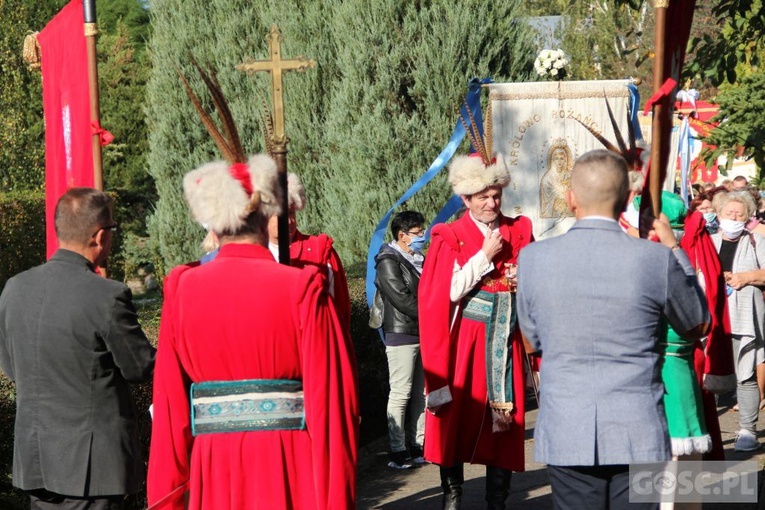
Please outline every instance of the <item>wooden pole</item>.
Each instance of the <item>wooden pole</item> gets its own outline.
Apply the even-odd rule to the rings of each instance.
[[[287,168],[287,149],[286,144],[275,144],[273,151],[273,157],[277,165],[278,177],[278,182],[282,195],[282,212],[279,216],[277,225],[279,242],[279,263],[285,265],[290,265],[289,218],[289,204],[287,179],[288,175]]]
[[[84,27],[87,46],[91,121],[100,126],[100,111],[98,77],[97,58],[96,37],[98,33],[96,21],[96,13],[95,0],[83,0],[84,14]],[[102,153],[99,133],[94,133],[92,137],[93,170],[94,176],[94,189],[103,190]]]
[[[659,218],[661,211],[661,193],[666,173],[662,159],[662,154],[669,140],[664,140],[664,118],[667,114],[669,98],[662,98],[653,105],[650,165],[650,170],[646,189],[647,193],[644,192],[640,208],[642,222],[643,214],[650,206],[651,217]],[[664,71],[667,9],[669,0],[657,0],[654,5],[655,9],[655,28],[653,74],[653,90],[654,94],[660,90],[665,80]],[[651,225],[641,225],[641,235],[646,234],[651,229]]]

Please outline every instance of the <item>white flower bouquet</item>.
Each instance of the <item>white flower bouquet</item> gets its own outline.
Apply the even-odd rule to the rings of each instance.
[[[553,80],[563,80],[567,73],[566,67],[569,61],[562,49],[555,50],[543,49],[539,53],[534,63],[535,70],[540,77]]]

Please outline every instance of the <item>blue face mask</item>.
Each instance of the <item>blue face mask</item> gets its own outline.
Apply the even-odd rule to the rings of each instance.
[[[717,217],[715,212],[706,212],[702,214],[705,220],[708,224],[713,223],[716,218]]]
[[[420,252],[424,246],[426,242],[425,236],[410,236],[411,242],[408,246],[411,250]]]

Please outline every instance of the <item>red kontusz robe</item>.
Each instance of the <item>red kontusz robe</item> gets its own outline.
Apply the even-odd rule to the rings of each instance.
[[[355,356],[326,291],[323,277],[316,268],[300,269],[278,265],[265,247],[246,244],[225,244],[213,263],[175,267],[166,279],[154,385],[154,417],[149,466],[148,487],[149,505],[155,504],[189,480],[189,509],[354,509],[359,416]],[[241,380],[246,379],[290,379],[303,381],[306,431],[256,431],[190,435],[189,384],[193,382]],[[184,509],[182,490],[160,508]]]
[[[290,256],[291,264],[298,268],[302,268],[311,265],[319,268],[323,275],[328,276],[328,268],[332,269],[334,282],[333,297],[337,312],[346,333],[350,332],[350,311],[351,307],[346,274],[337,252],[333,248],[333,239],[326,234],[308,235],[296,231],[290,246]]]
[[[454,223],[437,225],[432,232],[432,243],[427,255],[419,288],[420,330],[421,349],[427,393],[449,385],[453,400],[441,407],[436,414],[426,413],[425,459],[440,465],[450,466],[457,462],[470,462],[517,471],[524,471],[525,404],[524,349],[518,327],[512,335],[513,388],[515,409],[511,429],[504,432],[492,432],[492,416],[488,405],[485,354],[485,324],[461,317],[462,302],[454,326],[450,328],[455,305],[450,300],[450,285],[455,262],[462,266],[481,249],[485,237],[467,212]],[[493,259],[494,270],[486,276],[500,278],[505,270],[504,263],[516,263],[519,250],[533,240],[532,225],[527,217],[507,218],[501,215],[499,230],[504,241],[502,251]],[[481,289],[492,292],[489,286]]]

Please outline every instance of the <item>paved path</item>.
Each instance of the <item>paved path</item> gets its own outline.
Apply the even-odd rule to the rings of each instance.
[[[394,470],[387,467],[387,438],[381,438],[361,450],[359,465],[358,509],[412,510],[439,510],[441,506],[441,492],[438,466],[431,465],[409,470]],[[510,510],[523,509],[546,510],[552,508],[549,483],[546,466],[533,461],[533,439],[527,439],[525,444],[526,458],[526,472],[514,473],[508,505]],[[724,406],[718,409],[727,460],[757,459],[760,467],[760,501],[757,505],[747,504],[705,504],[703,510],[765,510],[765,493],[762,488],[763,470],[765,463],[765,448],[753,453],[733,452],[733,442],[738,428],[737,413]],[[465,465],[465,480],[462,510],[484,509],[484,483],[485,467],[476,465]],[[533,410],[526,414],[527,437],[532,438],[537,411]],[[765,444],[765,411],[761,415],[758,431],[761,441]]]

